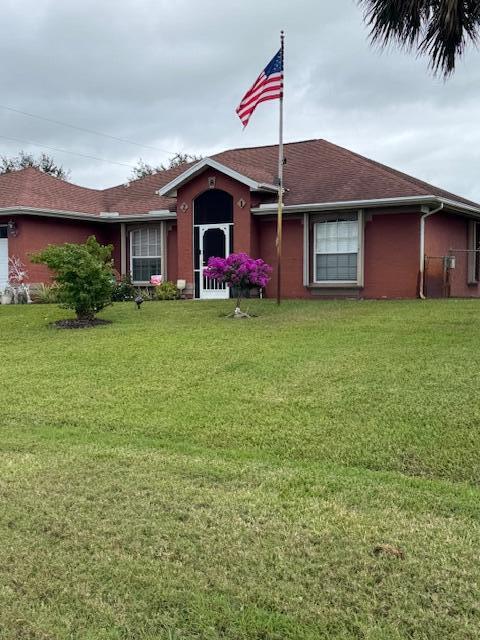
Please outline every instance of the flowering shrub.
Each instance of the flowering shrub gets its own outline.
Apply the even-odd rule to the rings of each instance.
[[[256,288],[264,288],[269,281],[272,270],[270,266],[260,259],[254,259],[244,253],[230,254],[227,258],[211,257],[208,262],[208,266],[204,270],[204,275],[210,279],[215,279],[221,282],[225,282],[228,286],[237,289],[237,310],[239,311],[241,296],[247,291]]]

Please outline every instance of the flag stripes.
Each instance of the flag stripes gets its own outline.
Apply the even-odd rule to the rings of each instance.
[[[245,94],[236,110],[236,112],[245,128],[246,127],[252,114],[260,103],[270,100],[279,99],[283,96],[283,55],[281,49],[260,74],[252,86]]]

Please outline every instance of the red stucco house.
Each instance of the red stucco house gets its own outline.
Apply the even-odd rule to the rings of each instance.
[[[31,168],[0,176],[0,290],[6,284],[8,256],[18,256],[27,266],[31,283],[48,282],[51,276],[43,266],[29,263],[29,254],[51,243],[80,242],[93,234],[100,242],[114,244],[114,262],[119,274],[131,273],[135,283],[145,284],[154,273],[170,280],[186,280],[186,293],[197,298],[227,297],[228,291],[205,282],[201,271],[209,256],[243,251],[275,265],[277,146],[228,150],[211,157],[132,182],[104,190],[89,189],[56,179]],[[311,140],[285,145],[285,191],[282,287],[284,297],[297,298],[334,297],[401,298],[479,295],[479,205],[325,141]],[[265,294],[273,297],[276,285],[275,274]]]

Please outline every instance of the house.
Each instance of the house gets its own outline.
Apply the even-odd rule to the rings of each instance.
[[[202,299],[228,297],[229,291],[202,277],[202,269],[209,257],[243,251],[275,265],[277,146],[232,149],[204,159],[105,190],[90,189],[65,182],[30,168],[0,176],[0,289],[6,284],[8,256],[18,256],[27,266],[31,283],[48,282],[51,276],[44,266],[29,263],[29,255],[50,243],[79,242],[94,234],[100,242],[114,244],[114,263],[120,275],[130,273],[135,284],[148,284],[151,275],[162,274],[166,279],[187,281],[186,295]],[[347,297],[370,298],[402,298],[452,296],[479,297],[479,205],[321,139],[285,144],[285,192],[282,276],[282,295],[289,298]],[[275,272],[265,294],[273,297],[276,285]]]

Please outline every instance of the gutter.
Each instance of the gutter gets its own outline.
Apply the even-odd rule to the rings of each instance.
[[[409,204],[414,205],[426,205],[438,202],[439,198],[435,196],[430,196],[410,196],[394,198],[371,199],[365,200],[340,201],[320,203],[301,204],[293,205],[284,205],[283,209],[285,213],[302,213],[331,210],[348,209],[371,208],[386,206],[404,206]],[[251,209],[252,214],[257,215],[269,215],[277,212],[277,205],[274,203],[267,203]],[[480,216],[480,208],[478,212]]]
[[[139,222],[169,220],[176,220],[176,213],[165,210],[160,210],[143,214],[134,214],[116,215],[112,212],[108,215],[92,214],[59,210],[43,209],[37,209],[19,206],[20,207],[12,207],[0,208],[0,215],[12,216],[21,215],[48,217],[59,219],[68,219],[79,220],[102,223]]]
[[[480,218],[480,207],[441,197],[432,195],[424,196],[407,196],[403,197],[345,201],[289,205],[284,205],[283,209],[284,213],[307,213],[320,211],[324,211],[386,207],[415,205],[426,206],[438,206],[442,204],[450,209],[456,210],[469,215]],[[277,213],[277,205],[274,203],[267,203],[251,209],[252,215],[270,215]]]
[[[425,222],[426,218],[438,213],[444,209],[444,202],[441,202],[439,206],[436,208],[423,214],[420,219],[420,251],[419,256],[420,260],[419,267],[419,297],[423,300],[427,298],[424,293],[425,275]]]

